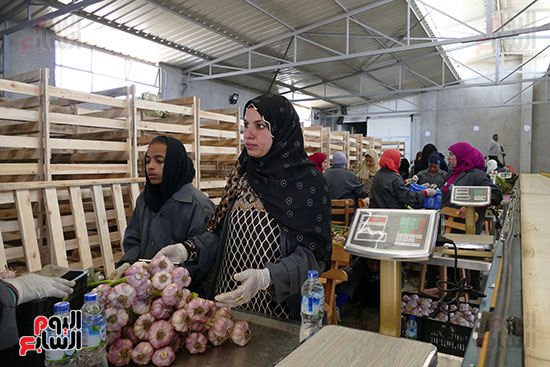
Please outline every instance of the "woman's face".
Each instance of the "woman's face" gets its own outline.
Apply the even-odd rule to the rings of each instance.
[[[167,146],[160,142],[156,142],[149,145],[145,158],[145,167],[146,173],[151,183],[155,185],[162,183],[163,172],[164,164],[166,156],[166,152]]]
[[[451,168],[456,168],[457,164],[457,162],[455,154],[451,151],[449,151],[449,154],[448,161]]]
[[[265,123],[258,111],[251,107],[248,107],[245,113],[244,120],[244,142],[249,156],[256,158],[260,158],[266,155],[269,151],[273,143],[273,139],[269,130],[268,124]]]
[[[329,167],[329,162],[328,158],[324,160],[322,164],[322,168],[323,172]]]
[[[365,163],[368,167],[372,167],[374,165],[374,161],[372,157],[368,156],[366,156],[365,159]]]

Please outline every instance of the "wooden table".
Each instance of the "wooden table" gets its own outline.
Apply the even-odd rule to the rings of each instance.
[[[539,366],[550,366],[550,319],[546,313],[550,300],[550,272],[548,268],[550,260],[550,179],[539,174],[521,174],[520,179],[521,197],[521,235],[522,257],[522,283],[523,305],[524,335],[524,367]]]
[[[316,334],[301,345],[279,363],[277,367],[313,366],[317,367],[348,366],[366,367],[371,366],[413,367],[418,366],[437,366],[437,348],[431,344],[402,338],[393,337],[371,332],[338,326],[330,325],[324,327]]]

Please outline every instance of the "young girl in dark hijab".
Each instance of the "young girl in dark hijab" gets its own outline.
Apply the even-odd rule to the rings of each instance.
[[[145,158],[146,185],[144,190],[137,199],[135,208],[125,233],[123,244],[125,253],[119,262],[119,266],[111,278],[121,277],[131,263],[140,258],[151,259],[160,250],[166,246],[173,244],[180,245],[190,237],[205,231],[205,220],[214,211],[214,204],[201,192],[192,185],[195,172],[192,161],[188,156],[184,146],[179,140],[166,136],[157,136],[150,142]]]
[[[208,231],[190,241],[198,256],[197,261],[183,264],[190,270],[194,288],[198,281],[204,280],[206,298],[214,296],[219,306],[240,307],[249,311],[285,318],[300,319],[300,289],[307,276],[307,270],[317,270],[320,274],[331,261],[330,200],[325,179],[305,152],[299,118],[291,103],[285,97],[274,95],[262,95],[247,102],[244,109],[244,140],[245,146],[229,178],[220,202],[208,224]]]

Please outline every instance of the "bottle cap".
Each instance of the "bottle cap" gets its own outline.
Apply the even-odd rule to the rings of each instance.
[[[89,292],[91,293],[86,293],[84,297],[84,301],[86,302],[93,301],[97,301],[98,297],[97,293],[93,292]]]
[[[415,320],[415,316],[410,316],[411,321],[412,320]]]
[[[69,302],[58,302],[54,304],[54,313],[68,311],[70,310],[70,306]]]
[[[308,273],[308,278],[318,278],[319,276],[319,275],[318,271],[314,270],[309,270]]]

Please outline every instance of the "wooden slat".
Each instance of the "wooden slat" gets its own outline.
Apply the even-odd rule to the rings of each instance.
[[[224,138],[235,139],[239,136],[238,135],[236,131],[223,130],[200,128],[199,130],[200,136],[212,137],[217,138]]]
[[[52,263],[55,265],[66,267],[68,266],[67,255],[65,247],[63,230],[59,208],[59,203],[57,197],[57,190],[54,188],[46,188],[44,191],[44,202],[47,213],[46,217],[49,231],[49,240],[48,245],[50,249],[52,257]]]
[[[39,163],[1,163],[1,168],[0,175],[34,175],[39,173]]]
[[[150,110],[157,111],[155,110],[170,112],[185,115],[192,115],[192,109],[189,107],[180,106],[176,105],[156,102],[143,100],[141,99],[136,99],[135,104],[136,104],[136,108],[141,109]]]
[[[92,189],[93,197],[93,205],[96,217],[96,223],[100,242],[100,246],[106,275],[110,275],[115,269],[112,247],[109,234],[108,221],[107,223],[106,211],[102,187],[99,185],[93,185]]]
[[[0,183],[0,204],[6,203],[2,199],[2,192],[7,191],[11,191],[21,189],[41,189],[49,187],[65,187],[84,186],[99,185],[124,184],[135,183],[137,184],[145,182],[145,178],[110,178],[108,179],[97,179],[75,180],[70,180],[47,182],[42,181],[14,183]],[[38,196],[31,193],[31,199],[34,203],[38,200]],[[9,192],[5,200],[9,199]],[[13,202],[12,198],[11,202]]]
[[[123,108],[125,107],[126,101],[124,100],[118,99],[111,97],[88,93],[65,89],[49,86],[48,91],[51,97],[63,98],[71,100],[80,101],[86,103],[94,103]]]
[[[236,123],[236,119],[235,116],[206,111],[200,111],[200,118],[215,120],[221,121],[229,123]]]
[[[0,79],[0,90],[5,91],[16,93],[25,94],[36,96],[40,94],[39,86],[19,82],[6,80],[4,79]]]
[[[121,243],[124,238],[124,236],[127,225],[125,209],[123,199],[122,190],[120,184],[112,184],[112,193],[117,225],[121,238]]]
[[[83,269],[87,269],[93,265],[87,228],[86,224],[86,220],[84,216],[84,210],[82,200],[81,189],[78,187],[70,187],[69,191],[71,208],[74,222],[74,226],[80,259]]]
[[[6,76],[5,79],[24,83],[31,83],[39,81],[41,76],[41,70],[35,70],[27,72],[26,72],[14,75]]]
[[[52,149],[66,149],[100,151],[128,151],[128,144],[125,142],[101,141],[95,140],[65,139],[54,139],[50,139],[50,145]]]
[[[550,261],[550,249],[548,238],[550,238],[550,210],[550,179],[538,174],[520,174],[521,202],[521,246],[522,260],[521,267],[522,273],[523,343],[524,367],[550,366],[550,319],[547,315],[547,310],[550,303],[550,292],[548,292],[548,284],[550,284],[550,273],[547,268]]]
[[[161,132],[179,133],[186,134],[192,134],[192,127],[189,125],[180,125],[163,123],[139,121],[137,124],[138,130],[150,131]]]
[[[118,120],[106,118],[95,117],[84,115],[75,115],[59,113],[50,113],[50,123],[65,124],[75,126],[83,126],[103,128],[108,128],[124,130],[128,128],[126,120]]]
[[[140,194],[139,185],[138,183],[130,183],[130,195],[132,203],[132,210],[134,210],[136,206],[136,202],[139,195]]]
[[[20,148],[39,149],[39,139],[35,137],[12,136],[6,135],[2,135],[0,138],[0,147],[5,148]]]
[[[129,173],[129,169],[127,164],[51,164],[51,171],[53,175],[64,175],[87,174],[104,174],[125,173]]]
[[[14,108],[0,107],[0,119],[12,120],[32,122],[37,122],[39,117],[38,115],[38,111],[30,110],[26,110]]]
[[[15,199],[21,236],[22,237],[27,269],[30,272],[36,271],[42,269],[36,233],[34,223],[29,190],[17,190],[15,194]]]

